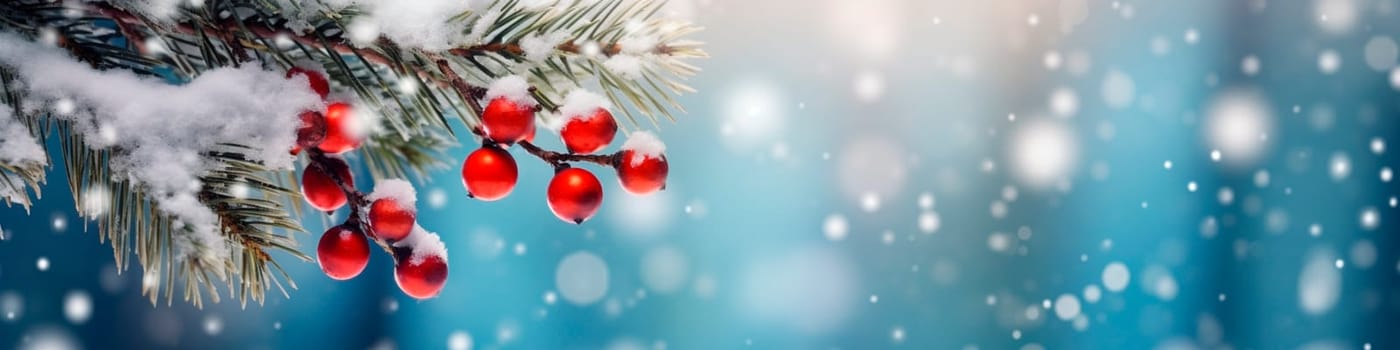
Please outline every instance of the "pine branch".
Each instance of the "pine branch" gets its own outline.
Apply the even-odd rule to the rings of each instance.
[[[318,66],[362,107],[384,115],[382,129],[357,150],[375,178],[423,176],[446,165],[438,155],[457,144],[459,128],[477,129],[486,84],[505,75],[525,76],[542,111],[557,112],[562,95],[579,88],[601,90],[637,128],[684,111],[674,98],[694,90],[680,82],[699,70],[683,61],[706,56],[697,43],[682,38],[700,28],[654,17],[662,2],[650,0],[603,0],[543,8],[527,8],[514,1],[500,1],[483,10],[460,13],[443,26],[460,26],[462,32],[481,27],[479,40],[439,52],[403,46],[384,37],[369,43],[353,43],[345,37],[349,22],[364,14],[353,8],[280,9],[279,3],[260,0],[208,0],[200,8],[182,8],[174,21],[153,18],[100,2],[56,2],[48,0],[0,1],[0,28],[54,43],[96,69],[120,69],[173,81],[188,81],[211,69],[252,64],[271,67]],[[51,118],[52,105],[20,108],[24,93],[1,68],[7,103],[36,136],[55,135],[60,146],[51,159],[60,159],[80,214],[98,225],[100,240],[111,243],[118,266],[127,268],[133,250],[146,278],[142,291],[155,302],[163,288],[167,304],[172,303],[176,283],[184,284],[183,299],[199,306],[206,290],[218,302],[218,284],[227,284],[229,295],[262,303],[265,291],[275,287],[286,295],[281,279],[296,287],[269,253],[280,249],[306,261],[288,233],[302,230],[293,218],[301,205],[296,182],[251,161],[242,145],[224,145],[205,156],[216,166],[200,178],[199,202],[217,213],[220,231],[230,244],[229,260],[211,261],[174,254],[173,237],[188,233],[160,210],[144,190],[111,171],[110,160],[124,150],[90,146],[70,122]],[[37,192],[44,179],[44,166],[0,163],[0,195],[17,188],[23,196],[5,196],[6,203],[30,204],[25,187]],[[521,144],[531,154],[559,168],[575,161],[614,165],[618,155],[578,155],[548,151],[527,142]],[[284,13],[316,12],[307,31],[293,31]],[[352,201],[352,219],[362,214],[364,195],[336,179]],[[326,156],[312,149],[308,153],[312,166],[324,166]],[[559,41],[539,46],[540,38],[555,38]],[[396,253],[386,242],[375,241],[389,253]]]

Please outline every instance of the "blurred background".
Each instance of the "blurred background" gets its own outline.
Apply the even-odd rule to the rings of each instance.
[[[1382,349],[1400,346],[1400,264],[1395,183],[1400,87],[1400,2],[1393,0],[1233,0],[801,1],[671,0],[670,15],[692,19],[708,29],[698,35],[712,56],[692,83],[700,92],[682,99],[690,113],[660,127],[672,168],[668,190],[648,197],[628,196],[606,175],[607,197],[599,216],[579,227],[553,218],[543,201],[550,170],[544,163],[523,161],[520,188],[503,202],[483,203],[466,198],[456,169],[442,171],[420,189],[420,224],[441,234],[450,251],[450,279],[440,298],[419,302],[398,291],[386,255],[375,252],[366,274],[347,282],[331,281],[313,264],[283,259],[299,289],[246,307],[228,299],[200,310],[183,303],[153,305],[140,295],[140,273],[117,273],[110,250],[76,214],[62,172],[53,172],[35,209],[0,208],[0,347],[44,348],[702,349],[1046,349],[1069,348],[1250,349]],[[308,215],[301,247],[310,251],[329,220]],[[561,148],[556,137],[541,137],[546,148]],[[460,147],[450,155],[459,162],[472,148]]]

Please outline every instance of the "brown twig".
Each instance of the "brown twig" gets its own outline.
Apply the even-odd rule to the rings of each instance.
[[[617,164],[620,153],[592,155],[594,154],[584,154],[562,153],[543,149],[528,141],[520,141],[518,144],[530,154],[542,160],[551,164],[557,168],[562,168],[566,163],[581,162],[587,162],[612,167]]]

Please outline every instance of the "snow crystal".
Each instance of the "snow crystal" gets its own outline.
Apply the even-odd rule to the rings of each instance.
[[[1090,304],[1098,302],[1102,296],[1102,290],[1098,285],[1090,284],[1085,287],[1082,293],[1085,301]]]
[[[47,156],[44,149],[33,136],[25,125],[15,118],[10,106],[0,105],[0,163],[11,164],[34,163],[41,166],[47,165]]]
[[[845,239],[848,234],[849,228],[849,224],[845,218],[845,217],[839,214],[833,214],[824,219],[823,226],[823,234],[828,240],[835,241],[840,241]]]
[[[583,306],[592,304],[600,300],[606,295],[609,288],[609,272],[606,262],[596,255],[587,251],[579,251],[570,254],[562,259],[557,267],[555,279],[556,287],[565,300],[576,305]]]
[[[1069,320],[1073,319],[1080,314],[1081,309],[1081,305],[1078,299],[1072,294],[1063,294],[1058,296],[1054,303],[1054,309],[1056,316],[1062,320]]]
[[[622,147],[623,150],[629,150],[642,157],[633,157],[632,166],[639,166],[645,158],[658,158],[665,154],[666,147],[664,143],[652,133],[645,131],[638,131],[632,133]]]
[[[636,80],[643,78],[645,62],[636,56],[628,54],[619,54],[611,57],[604,62],[604,66],[613,73],[617,74],[626,79]]]
[[[1382,72],[1386,72],[1395,67],[1400,56],[1400,48],[1394,40],[1387,36],[1374,36],[1367,41],[1364,48],[1364,58],[1367,65],[1374,70]]]
[[[927,211],[920,214],[918,218],[918,226],[921,231],[926,234],[932,234],[937,232],[941,226],[941,221],[940,216],[935,212]]]
[[[1125,73],[1117,69],[1113,69],[1106,73],[1101,85],[1101,95],[1107,105],[1115,109],[1123,109],[1131,106],[1135,98],[1135,84],[1131,77]]]
[[[396,247],[408,247],[413,252],[409,260],[411,264],[419,264],[429,257],[436,256],[440,257],[445,261],[447,258],[447,249],[445,245],[441,240],[438,234],[427,231],[419,225],[415,224],[413,229],[408,236],[392,245]]]
[[[1362,209],[1359,218],[1359,223],[1364,230],[1370,231],[1378,228],[1381,220],[1379,211],[1373,207],[1367,207]]]
[[[1127,266],[1121,262],[1114,262],[1107,264],[1102,272],[1101,279],[1104,286],[1109,292],[1117,292],[1121,291],[1127,286],[1130,279],[1130,272]]]
[[[1306,313],[1312,315],[1319,315],[1327,312],[1336,304],[1340,297],[1342,280],[1340,272],[1334,267],[1335,257],[1330,251],[1320,250],[1312,253],[1299,274],[1298,283],[1298,295],[1300,308]]]
[[[448,350],[470,350],[473,346],[473,341],[469,333],[459,330],[450,334],[448,340]]]
[[[1342,63],[1342,59],[1339,53],[1335,50],[1327,49],[1318,54],[1317,64],[1320,72],[1321,72],[1325,75],[1330,75],[1340,70]]]
[[[1012,146],[1008,148],[1015,176],[1029,187],[1036,189],[1045,189],[1067,178],[1074,169],[1078,156],[1078,146],[1072,129],[1062,123],[1049,120],[1039,120],[1021,124],[1010,140]]]
[[[15,68],[29,90],[30,97],[39,101],[53,101],[68,98],[81,107],[71,114],[56,116],[75,123],[75,127],[93,147],[115,147],[124,151],[111,158],[112,171],[142,186],[159,208],[193,233],[176,237],[174,243],[178,261],[194,251],[207,261],[220,261],[231,252],[218,231],[216,215],[198,200],[199,178],[217,165],[201,156],[227,142],[251,146],[250,158],[274,169],[290,169],[295,159],[286,152],[294,143],[298,111],[320,108],[320,97],[296,81],[283,78],[281,73],[262,70],[254,65],[210,70],[184,85],[171,85],[159,79],[142,77],[126,71],[97,71],[68,57],[60,50],[44,47],[9,34],[0,34],[0,61]],[[103,126],[124,137],[103,138]]]
[[[74,324],[83,324],[91,317],[93,306],[92,299],[86,292],[75,290],[66,294],[64,299],[63,312],[67,320]]]
[[[1230,164],[1239,167],[1250,165],[1266,154],[1269,144],[1263,136],[1271,134],[1274,128],[1274,116],[1267,101],[1262,94],[1255,90],[1231,90],[1218,95],[1209,107],[1204,128],[1206,135],[1212,146],[1218,147],[1210,153],[1212,160],[1218,161],[1222,158],[1227,159]]]
[[[525,37],[520,40],[520,46],[527,60],[534,62],[543,62],[552,54],[559,45],[569,38],[570,33],[565,31],[556,31],[543,34],[531,34]]]
[[[1318,26],[1324,30],[1332,34],[1343,34],[1349,32],[1354,26],[1360,16],[1357,0],[1315,0],[1313,4],[1313,12],[1314,18]]]
[[[1077,113],[1079,108],[1079,101],[1076,92],[1072,89],[1068,87],[1059,87],[1052,91],[1049,100],[1049,105],[1054,114],[1060,117],[1066,118],[1071,117]]]
[[[499,97],[503,97],[518,104],[530,107],[537,105],[535,101],[529,92],[530,84],[525,78],[517,75],[510,75],[498,79],[491,83],[485,96],[486,100],[490,101]]]
[[[415,208],[416,200],[416,192],[412,184],[407,181],[399,179],[389,179],[377,183],[374,188],[374,192],[369,195],[367,199],[372,202],[380,199],[387,198],[397,202],[400,206],[411,210]]]
[[[1329,160],[1329,176],[1335,181],[1343,181],[1350,175],[1352,167],[1350,159],[1345,153],[1337,152],[1332,155]]]
[[[1240,66],[1241,72],[1247,76],[1255,76],[1261,71],[1261,62],[1257,55],[1246,55],[1241,61]]]
[[[578,89],[570,92],[565,96],[563,103],[558,110],[559,114],[568,120],[575,118],[592,117],[595,110],[600,108],[605,109],[610,109],[610,102],[605,98],[599,95],[583,89]]]

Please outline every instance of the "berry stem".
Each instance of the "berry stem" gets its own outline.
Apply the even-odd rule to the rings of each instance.
[[[522,141],[518,142],[527,152],[553,165],[558,168],[567,163],[576,162],[588,162],[610,167],[615,166],[620,153],[600,155],[582,154],[562,153],[543,149],[527,141]]]
[[[309,167],[315,168],[330,177],[347,197],[350,211],[345,223],[356,226],[362,234],[374,242],[390,255],[396,258],[393,260],[397,263],[399,255],[390,243],[384,240],[377,238],[373,235],[367,218],[368,196],[358,190],[350,183],[339,177],[340,172],[333,168],[345,163],[337,162],[318,148],[312,147],[305,151],[311,163]]]

